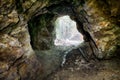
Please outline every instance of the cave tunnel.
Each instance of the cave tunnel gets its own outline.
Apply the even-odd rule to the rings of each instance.
[[[31,39],[31,43],[32,47],[36,54],[41,60],[42,63],[44,60],[44,64],[47,64],[43,67],[48,71],[44,72],[45,75],[50,74],[51,71],[54,71],[57,67],[62,66],[64,65],[67,59],[66,58],[71,55],[73,55],[76,51],[78,56],[79,55],[82,56],[83,60],[87,61],[87,62],[91,59],[96,59],[95,51],[96,50],[95,43],[92,39],[92,36],[90,36],[89,32],[88,32],[83,29],[84,23],[87,23],[84,12],[79,15],[78,16],[71,7],[70,5],[59,4],[57,5],[53,5],[56,7],[51,6],[46,8],[48,11],[48,13],[45,13],[41,14],[38,12],[35,17],[31,18],[31,19],[28,23],[29,31]],[[54,61],[54,65],[49,65],[53,63]],[[51,67],[51,70],[48,69]],[[48,59],[49,57],[49,61],[48,63]],[[95,50],[93,50],[94,48]],[[54,68],[55,66],[56,68]],[[41,15],[38,15],[39,14]]]
[[[120,0],[114,1],[116,0],[0,0],[0,80],[120,80],[120,40]]]
[[[84,41],[89,43],[91,38],[90,39],[89,31],[88,33],[83,29],[83,25],[86,21],[87,24],[86,18],[84,16],[86,16],[86,14],[84,14],[84,10],[80,15],[77,15],[72,8],[71,5],[64,5],[65,3],[63,4],[59,4],[45,8],[48,10],[48,13],[44,13],[44,14],[39,15],[38,16],[39,12],[35,14],[37,14],[37,16],[34,17],[28,22],[29,26],[29,30],[31,37],[31,42],[32,46],[35,51],[42,51],[49,50],[53,48],[57,48],[59,51],[59,49],[64,50],[69,50],[71,46],[75,46],[77,49],[81,43],[85,42]],[[79,17],[79,16],[83,16],[80,20]],[[92,45],[96,44],[94,43],[90,46],[95,47]],[[74,39],[75,37],[76,39],[75,41]],[[73,38],[73,41],[72,39]],[[56,47],[57,46],[59,47]],[[69,47],[66,47],[67,46]]]

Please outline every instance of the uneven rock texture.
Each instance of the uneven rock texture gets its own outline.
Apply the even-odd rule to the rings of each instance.
[[[41,72],[40,69],[41,71],[41,66],[39,62],[38,62],[36,57],[31,47],[30,43],[30,39],[28,31],[26,27],[24,26],[27,24],[22,24],[22,21],[21,23],[16,25],[17,27],[13,29],[7,29],[3,32],[1,30],[0,39],[0,79],[3,80],[30,80],[28,79],[36,80],[36,77],[32,74],[36,74],[36,76]],[[7,30],[11,30],[9,31]],[[9,32],[9,34],[7,33]]]
[[[60,57],[64,54],[59,55],[55,53],[64,53],[58,50],[58,52],[53,44],[53,41],[55,37],[54,29],[54,25],[53,24],[57,17],[64,15],[70,15],[71,18],[77,22],[78,29],[84,36],[87,42],[90,37],[88,34],[92,34],[91,35],[95,41],[100,51],[96,53],[97,57],[102,58],[109,58],[119,53],[120,45],[120,27],[119,29],[120,23],[120,7],[119,3],[120,1],[108,0],[110,1],[104,0],[53,0],[0,0],[0,80],[40,80],[42,76],[41,75],[46,74],[48,69],[50,69],[49,73],[53,72],[51,70],[51,66],[48,68],[47,66],[44,74],[45,67],[44,69],[44,67],[48,62],[49,64],[48,65],[52,64],[52,61],[56,61],[55,60],[57,58],[52,56],[55,54],[55,56]],[[60,61],[56,62],[52,67],[53,70],[53,66],[55,67],[54,71],[55,70],[57,64],[57,68],[60,64]],[[43,60],[39,58],[43,58],[41,54],[47,53]],[[49,59],[50,61],[44,61],[47,63],[43,64],[44,60]],[[53,59],[53,60],[51,60],[51,56]],[[93,48],[95,49],[94,45]]]
[[[99,48],[102,53],[99,56],[99,57],[104,58],[109,58],[116,55],[119,52],[120,48],[120,33],[119,35],[120,31],[120,6],[119,4],[120,0],[116,1],[110,0],[100,1],[102,0],[96,1],[98,0],[94,0],[90,1],[90,0],[85,4],[84,10],[85,9],[88,15],[88,19],[89,21],[92,25],[92,32],[96,40],[96,42]]]
[[[63,67],[57,70],[43,80],[120,80],[120,71],[119,67],[120,67],[119,63],[120,59],[115,59],[100,61],[98,62],[92,61],[88,63],[83,60],[82,58],[83,57],[78,54],[80,53],[76,51],[78,50],[73,50],[69,56],[67,56],[67,60]]]
[[[2,0],[1,2],[0,0],[0,79],[3,80],[34,80],[38,79],[36,77],[41,71],[41,65],[38,61],[34,53],[34,52],[31,47],[30,42],[30,37],[28,32],[27,23],[22,15],[23,14],[18,14],[18,12],[16,8],[16,5],[14,0],[6,1]],[[36,76],[32,75],[35,74]]]

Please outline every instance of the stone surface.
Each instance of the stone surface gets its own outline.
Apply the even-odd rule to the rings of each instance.
[[[109,58],[116,55],[117,54],[116,51],[119,50],[119,46],[120,44],[119,40],[120,36],[119,33],[120,29],[119,20],[120,17],[118,16],[119,14],[119,8],[120,8],[118,3],[120,2],[109,0],[111,1],[106,1],[106,4],[104,1],[100,1],[94,0],[92,1],[88,1],[85,6],[84,8],[86,11],[88,15],[88,19],[91,24],[92,24],[91,28],[92,30],[92,34],[93,34],[97,44],[99,48],[102,53],[99,56],[99,57],[104,58]]]
[[[42,70],[40,69],[39,69],[41,65],[38,62],[35,56],[35,55],[28,56],[30,57],[28,59],[26,55],[25,57],[25,53],[28,53],[23,47],[21,43],[17,40],[19,39],[13,37],[6,34],[2,34],[4,35],[0,35],[1,36],[0,39],[1,43],[0,41],[0,56],[1,54],[0,59],[0,79],[3,80],[17,80],[15,79],[19,80],[20,79],[25,80],[26,78],[29,79],[36,80],[36,77],[34,76],[32,76],[34,72],[37,75],[38,72],[36,71],[42,72],[38,70]],[[28,72],[30,76],[31,75],[29,78],[28,76]]]
[[[120,71],[119,67],[120,67],[119,63],[120,59],[116,59],[108,60],[100,61],[99,63],[94,61],[92,61],[88,63],[85,62],[82,58],[77,51],[72,51],[76,53],[70,54],[73,56],[69,56],[68,55],[67,60],[63,67],[57,70],[52,74],[50,75],[46,78],[43,80],[120,80]]]
[[[7,28],[10,26],[12,26],[16,24],[19,20],[17,11],[15,10],[11,11],[8,15],[0,15],[0,30]]]
[[[13,0],[9,0],[11,1],[1,1],[0,4],[0,79],[3,80],[35,80],[39,77],[35,77],[42,72],[41,64],[39,63],[37,58],[32,49],[30,42],[30,38],[27,26],[27,23],[24,18],[22,14],[18,14],[18,12],[15,8],[16,5],[14,3],[16,2]]]

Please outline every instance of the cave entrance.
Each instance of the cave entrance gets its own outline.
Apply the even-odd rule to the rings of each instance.
[[[71,19],[69,15],[65,15],[61,17],[58,17],[55,22],[55,27],[56,39],[54,41],[54,45],[57,46],[78,46],[79,45],[84,41],[83,36],[77,29],[77,26],[75,21]]]

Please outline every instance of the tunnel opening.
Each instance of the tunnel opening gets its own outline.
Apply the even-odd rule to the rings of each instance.
[[[63,15],[65,16],[58,17],[55,22],[55,29],[56,37],[54,41],[54,45],[57,46],[78,46],[79,45],[84,41],[83,36],[77,29],[77,26],[75,21],[71,19],[69,15]]]

